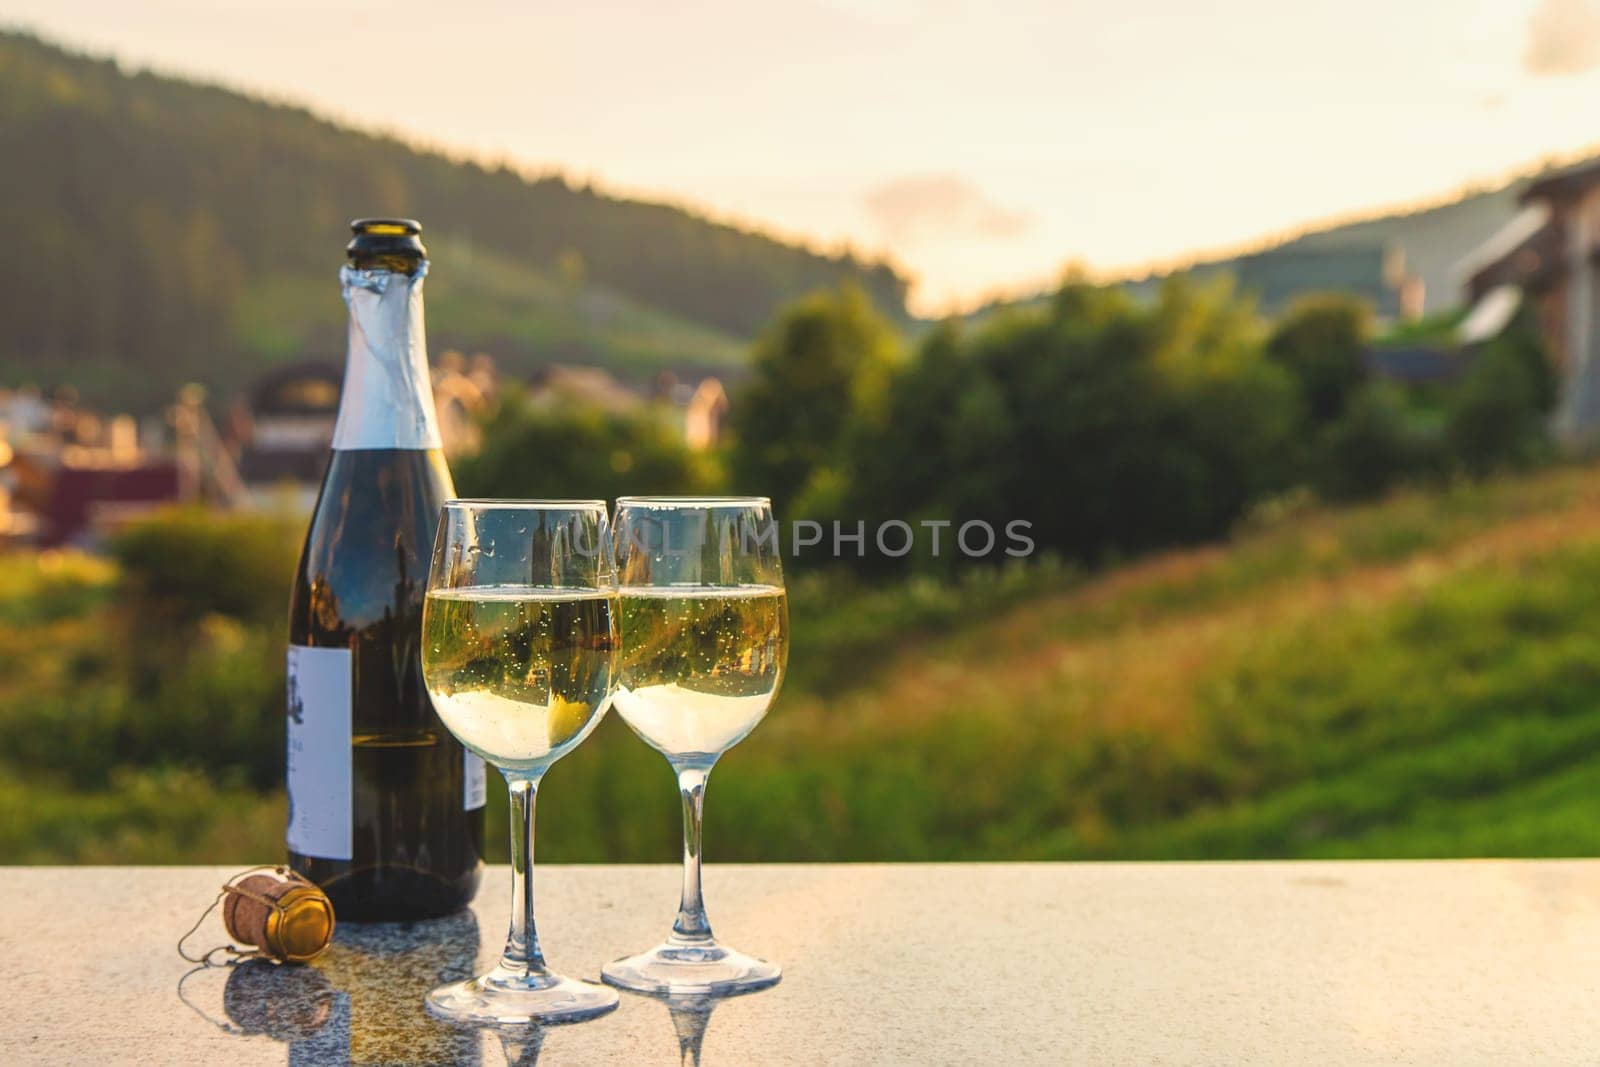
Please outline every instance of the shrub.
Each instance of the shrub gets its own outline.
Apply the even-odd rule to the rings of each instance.
[[[1550,364],[1531,329],[1515,327],[1482,348],[1466,378],[1451,395],[1446,411],[1445,438],[1450,454],[1468,474],[1481,477],[1499,468],[1528,462],[1546,450],[1545,419],[1555,400],[1556,382]]]
[[[520,498],[610,498],[629,493],[688,493],[708,491],[718,479],[712,461],[689,450],[682,437],[660,411],[615,412],[588,405],[536,405],[516,391],[506,396],[484,425],[482,451],[453,464],[456,484],[463,495]]]
[[[1407,411],[1404,396],[1395,388],[1375,383],[1360,389],[1351,399],[1343,415],[1320,433],[1314,462],[1313,477],[1317,490],[1332,500],[1352,500],[1377,496],[1404,482],[1440,470],[1440,455],[1437,441]]]
[[[172,509],[131,525],[112,539],[110,549],[123,571],[126,590],[145,607],[192,622],[214,613],[245,619],[282,621],[286,616],[290,586],[299,554],[301,523],[282,517],[210,512],[195,508]]]

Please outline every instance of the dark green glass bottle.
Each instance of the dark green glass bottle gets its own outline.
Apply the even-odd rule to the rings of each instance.
[[[303,548],[291,603],[288,666],[288,849],[290,865],[325,888],[340,922],[411,919],[447,914],[470,902],[480,878],[485,782],[483,762],[463,749],[438,719],[424,687],[420,665],[420,619],[439,507],[454,494],[439,435],[426,356],[421,291],[428,265],[417,222],[396,218],[355,221],[342,281],[350,318],[347,366],[331,456]]]

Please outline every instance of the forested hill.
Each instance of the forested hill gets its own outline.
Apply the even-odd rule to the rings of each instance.
[[[1274,265],[1268,255],[1278,252],[1324,252],[1342,249],[1387,249],[1399,252],[1405,273],[1424,282],[1424,309],[1429,315],[1459,306],[1463,295],[1459,264],[1515,216],[1520,206],[1519,196],[1530,180],[1559,165],[1548,160],[1515,177],[1478,185],[1442,201],[1373,212],[1341,221],[1313,224],[1294,236],[1266,238],[1236,251],[1202,254],[1181,265],[1123,277],[1120,281],[1141,297],[1152,296],[1168,276],[1189,272],[1233,274],[1247,292],[1260,297],[1260,289],[1283,291],[1342,288],[1335,279],[1316,275],[1308,278],[1302,266],[1291,261]],[[1003,307],[1036,305],[1049,300],[1053,289],[1017,299],[997,301],[972,313],[978,319]],[[1588,158],[1563,162],[1560,166],[1577,165],[1600,157],[1592,154]]]
[[[905,281],[888,267],[811,251],[704,219],[676,207],[614,198],[549,177],[536,180],[422,151],[395,139],[343,128],[299,110],[70,53],[28,35],[0,32],[0,368],[0,385],[26,380],[75,383],[86,395],[137,407],[156,403],[181,381],[197,379],[223,391],[237,388],[276,361],[340,353],[342,314],[335,274],[350,217],[390,213],[421,218],[435,266],[428,283],[432,345],[491,351],[514,373],[547,361],[590,361],[640,376],[660,367],[720,366],[741,359],[742,345],[787,299],[850,278],[889,311],[904,315]]]

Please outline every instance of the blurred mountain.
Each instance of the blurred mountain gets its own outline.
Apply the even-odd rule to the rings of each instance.
[[[1424,312],[1433,313],[1457,306],[1465,299],[1462,290],[1464,280],[1456,275],[1455,266],[1511,219],[1518,211],[1518,195],[1526,180],[1522,177],[1494,187],[1470,192],[1452,201],[1415,210],[1393,212],[1305,233],[1279,247],[1304,251],[1369,247],[1398,248],[1405,273],[1421,279],[1425,287]]]
[[[607,196],[554,176],[531,179],[509,169],[453,160],[394,139],[336,126],[303,110],[74,54],[27,35],[0,32],[0,317],[0,384],[71,382],[88,398],[136,409],[162,402],[181,381],[200,380],[226,396],[273,364],[310,357],[341,358],[344,312],[335,279],[350,218],[369,214],[419,217],[435,265],[428,282],[430,346],[490,352],[514,375],[548,362],[593,362],[637,379],[666,368],[689,372],[736,366],[746,341],[787,300],[821,287],[854,280],[882,307],[904,317],[906,282],[888,266],[827,255],[705,219],[680,208]]]
[[[1396,316],[1400,310],[1402,283],[1415,278],[1423,283],[1421,311],[1430,315],[1462,304],[1464,279],[1457,276],[1456,265],[1518,213],[1518,194],[1529,179],[1551,168],[1543,167],[1501,184],[1474,189],[1452,200],[1416,208],[1392,210],[1348,221],[1316,226],[1288,238],[1259,242],[1238,253],[1202,255],[1181,266],[1127,278],[1121,283],[1141,297],[1153,296],[1164,279],[1181,272],[1202,278],[1220,274],[1231,275],[1241,290],[1252,293],[1267,314],[1276,314],[1300,294],[1324,291],[1350,292],[1370,300],[1381,315]],[[982,307],[969,316],[975,320],[1007,306],[1030,306],[1050,298],[1048,292]]]
[[[1497,186],[1469,192],[1453,200],[1415,209],[1398,210],[1312,229],[1281,242],[1270,242],[1239,255],[1202,258],[1184,269],[1195,274],[1228,273],[1259,298],[1265,311],[1278,312],[1297,295],[1320,290],[1352,291],[1371,300],[1381,315],[1398,313],[1400,274],[1422,280],[1424,314],[1446,310],[1461,304],[1463,279],[1457,276],[1455,266],[1512,218],[1518,210],[1517,196],[1525,180],[1520,178]],[[1168,273],[1160,272],[1128,283],[1137,291],[1150,292]]]

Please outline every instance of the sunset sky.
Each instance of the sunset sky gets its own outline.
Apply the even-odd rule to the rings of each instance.
[[[888,254],[918,280],[914,303],[925,312],[971,304],[989,292],[1041,286],[1070,261],[1109,271],[1244,242],[1330,216],[1433,196],[1600,143],[1600,0],[1213,0],[966,2],[962,0],[709,0],[703,3],[418,3],[407,0],[249,4],[226,0],[0,0],[0,21],[137,65],[224,82],[449,149],[591,180],[614,192],[663,197],[816,244]]]

